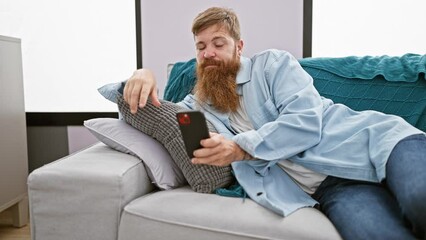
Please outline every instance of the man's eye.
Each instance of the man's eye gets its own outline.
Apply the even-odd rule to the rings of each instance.
[[[198,46],[197,49],[199,51],[206,49],[205,48],[205,46]]]
[[[224,46],[224,44],[216,44],[215,46],[216,48],[220,48]]]

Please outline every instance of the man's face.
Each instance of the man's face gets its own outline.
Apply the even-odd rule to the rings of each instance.
[[[199,101],[204,102],[209,101],[218,110],[224,112],[235,112],[239,105],[239,97],[236,91],[236,79],[240,66],[240,56],[242,45],[242,41],[236,41],[230,36],[226,30],[216,26],[212,26],[202,31],[195,37],[197,50],[197,83],[194,89],[195,94]]]
[[[196,58],[198,64],[202,64],[206,59],[210,59],[218,61],[228,62],[232,60],[235,56],[240,57],[243,45],[242,40],[235,41],[230,35],[227,30],[219,25],[214,25],[207,28],[200,32],[194,37],[195,41],[197,57]]]

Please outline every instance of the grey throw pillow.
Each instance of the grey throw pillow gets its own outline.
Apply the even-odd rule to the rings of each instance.
[[[146,134],[152,137],[161,143],[168,150],[170,155],[182,171],[184,176],[193,190],[202,193],[212,193],[215,189],[228,186],[236,181],[231,171],[231,166],[221,167],[206,165],[198,165],[192,164],[186,152],[184,144],[176,118],[176,113],[183,108],[172,102],[161,100],[161,107],[155,107],[149,100],[144,108],[139,108],[136,114],[131,113],[128,105],[121,96],[117,97],[119,110],[124,120],[131,125]],[[208,122],[210,132],[216,132],[213,126]]]
[[[84,121],[84,126],[99,140],[110,147],[118,151],[136,156],[141,159],[145,166],[148,174],[151,180],[158,188],[167,190],[187,185],[187,181],[184,177],[182,172],[163,145],[156,140],[133,127],[124,121],[119,119],[107,118],[97,118]]]

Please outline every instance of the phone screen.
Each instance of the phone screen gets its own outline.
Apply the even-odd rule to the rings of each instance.
[[[176,114],[178,123],[183,139],[187,153],[189,158],[193,158],[193,152],[197,149],[201,148],[200,141],[203,139],[209,138],[209,133],[206,121],[203,113],[199,111],[194,110],[192,111],[181,111]]]

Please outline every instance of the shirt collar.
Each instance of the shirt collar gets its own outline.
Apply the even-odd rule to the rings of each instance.
[[[239,85],[247,82],[250,81],[251,65],[251,60],[248,58],[244,57],[240,57],[241,66],[239,71],[237,75],[236,82]]]

